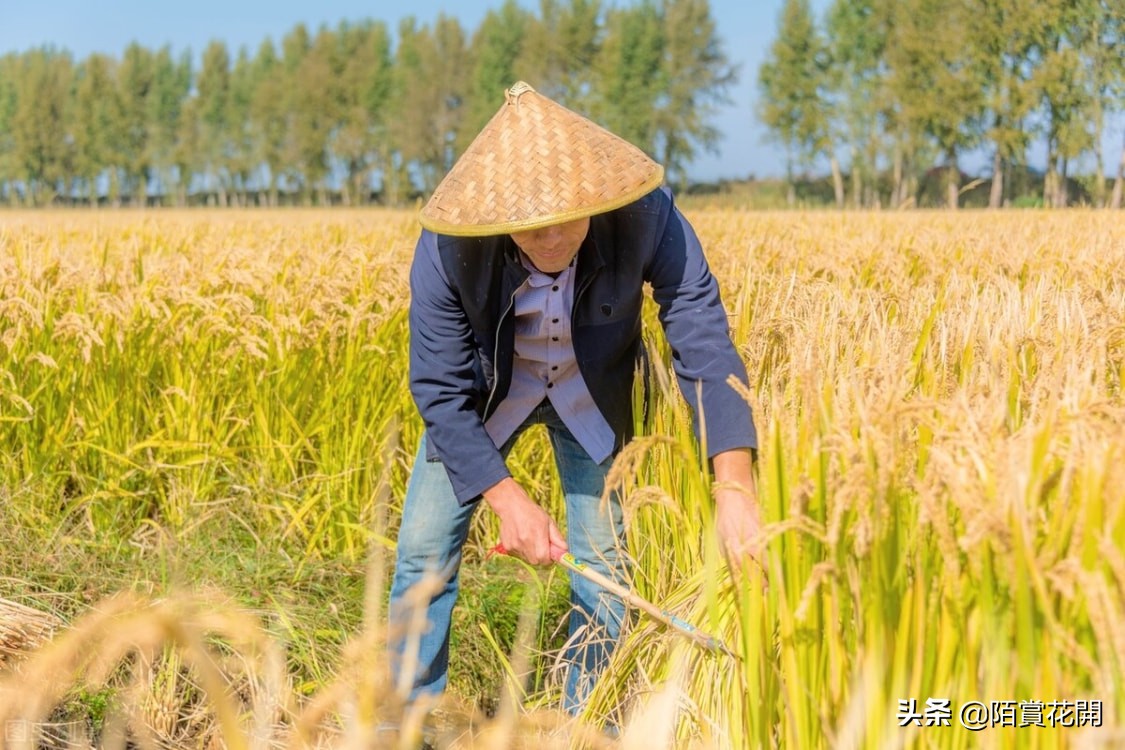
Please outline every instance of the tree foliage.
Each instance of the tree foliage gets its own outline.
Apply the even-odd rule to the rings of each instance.
[[[759,69],[759,84],[762,94],[758,110],[760,118],[786,149],[787,174],[790,185],[790,203],[794,198],[792,187],[795,168],[808,167],[822,149],[827,139],[829,123],[824,92],[829,82],[825,61],[826,49],[820,33],[816,28],[808,0],[786,0],[780,19],[778,35],[771,47],[769,60]]]
[[[364,204],[376,200],[396,204],[429,192],[502,103],[504,89],[521,78],[572,109],[591,116],[665,162],[669,173],[683,178],[685,165],[702,149],[713,148],[718,134],[710,121],[735,75],[720,45],[707,0],[652,0],[606,9],[600,0],[540,0],[538,13],[510,0],[488,12],[477,29],[465,29],[456,18],[444,14],[426,23],[410,17],[391,30],[381,21],[361,21],[313,30],[298,24],[280,39],[234,50],[215,39],[197,55],[130,44],[118,58],[98,53],[76,62],[64,50],[40,49],[0,56],[0,201],[29,204],[49,203],[276,205],[283,202]]]
[[[1047,206],[1069,203],[1069,169],[1085,156],[1098,165],[1089,193],[1096,204],[1112,203],[1101,165],[1107,158],[1097,152],[1111,115],[1125,113],[1125,65],[1121,51],[1125,5],[1109,0],[834,0],[820,25],[812,16],[807,0],[786,0],[773,47],[759,70],[759,114],[774,139],[785,146],[795,167],[807,168],[818,159],[846,161],[850,169],[853,205],[909,205],[918,201],[925,185],[940,182],[944,203],[955,208],[964,189],[960,161],[966,153],[981,148],[993,154],[990,205],[997,207],[1008,201],[1004,173],[1028,169],[1028,149],[1035,140],[1048,145],[1043,201]]]

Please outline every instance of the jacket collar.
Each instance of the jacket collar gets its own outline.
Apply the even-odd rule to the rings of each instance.
[[[591,217],[590,228],[577,255],[576,276],[576,283],[580,284],[585,279],[592,275],[605,266],[605,262],[601,248],[609,246],[608,227],[608,222],[601,221],[601,216]]]
[[[505,298],[509,297],[520,287],[530,274],[520,261],[518,247],[509,235],[504,235],[500,238],[503,245],[504,266],[503,271],[503,291]]]

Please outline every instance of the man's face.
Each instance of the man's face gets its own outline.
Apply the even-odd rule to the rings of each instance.
[[[539,270],[545,273],[556,273],[565,269],[577,253],[588,232],[590,221],[589,216],[578,220],[543,228],[510,234],[513,240]]]

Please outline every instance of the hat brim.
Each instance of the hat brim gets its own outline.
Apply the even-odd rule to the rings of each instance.
[[[613,199],[595,206],[590,206],[540,217],[536,217],[490,224],[468,225],[445,222],[432,216],[420,215],[419,220],[424,228],[435,233],[453,236],[478,237],[518,233],[553,226],[611,211],[634,202],[656,189],[663,183],[664,168],[657,164],[657,169],[651,179],[639,185],[633,190],[621,194]]]
[[[521,81],[506,92],[506,100],[441,181],[418,216],[423,227],[437,233],[456,236],[488,236],[535,230],[614,210],[635,201],[662,185],[665,170],[642,150],[585,117],[536,92]]]

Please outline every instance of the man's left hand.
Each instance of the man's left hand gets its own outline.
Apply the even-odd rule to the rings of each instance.
[[[765,573],[765,559],[760,506],[758,502],[752,469],[752,462],[749,450],[739,449],[719,453],[713,459],[715,474],[716,530],[732,571],[750,573],[749,567],[756,565]]]
[[[759,506],[755,499],[748,498],[745,492],[738,489],[729,489],[721,488],[716,490],[716,529],[723,549],[733,570],[745,569],[748,564],[756,564],[764,569],[764,552],[760,536],[762,527]]]

